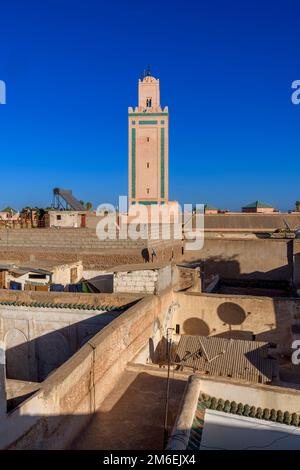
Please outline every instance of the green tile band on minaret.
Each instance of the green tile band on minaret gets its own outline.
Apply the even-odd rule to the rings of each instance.
[[[129,140],[128,177],[129,205],[136,203],[143,203],[144,205],[168,203],[168,138],[169,116],[167,107],[162,108],[160,104],[160,81],[151,75],[147,74],[138,82],[138,104],[135,108],[129,107],[128,112]],[[137,120],[137,116],[142,118]],[[158,117],[164,117],[160,120]]]
[[[164,199],[165,195],[165,159],[164,154],[165,148],[164,150],[165,145],[164,140],[164,135],[165,129],[163,128],[161,128],[161,198]]]
[[[136,148],[136,129],[134,128],[132,128],[132,198],[135,198],[136,189],[135,185],[136,177],[136,164],[135,160]]]

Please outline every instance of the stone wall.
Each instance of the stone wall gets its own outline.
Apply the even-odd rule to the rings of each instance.
[[[83,268],[82,263],[83,262],[79,261],[71,264],[56,266],[53,267],[53,271],[52,282],[54,283],[66,285],[70,283],[75,283],[79,282],[82,278],[83,274]],[[74,273],[72,277],[72,271],[74,272],[75,270],[75,275],[74,277]]]
[[[170,312],[173,296],[172,291],[168,290],[162,296],[150,296],[142,300],[136,305],[130,308],[90,340],[72,357],[42,383],[40,390],[0,420],[0,447],[14,449],[62,449],[67,447],[74,438],[87,423],[96,409],[113,389],[128,363],[148,344],[148,356],[152,354],[152,347],[157,348],[171,323],[172,317]]]
[[[229,214],[205,215],[204,218],[204,222],[205,230],[218,231],[268,231],[278,229],[286,229],[285,221],[288,223],[291,229],[296,229],[300,227],[300,213],[289,214],[285,213],[262,214],[228,213]]]
[[[218,378],[214,378],[200,377],[200,386],[201,392],[225,400],[235,401],[238,403],[248,404],[251,406],[261,407],[262,409],[266,408],[284,411],[295,412],[299,413],[300,409],[300,391],[298,390],[268,385],[241,383],[232,379]]]
[[[96,311],[87,309],[79,310],[68,308],[54,308],[0,305],[0,341],[3,341],[5,346],[7,378],[28,381],[39,382],[45,379],[49,374],[63,363],[71,356],[87,341],[105,326],[120,315],[121,311],[113,310],[109,312],[104,309]]]
[[[29,249],[44,248],[47,250],[54,249],[61,249],[73,251],[74,249],[83,250],[103,251],[108,249],[112,250],[129,249],[142,249],[144,245],[144,241],[140,239],[136,240],[129,239],[123,240],[117,239],[99,240],[94,229],[73,228],[44,228],[42,229],[14,229],[0,230],[0,250],[15,248]]]
[[[151,294],[155,293],[156,285],[158,278],[158,271],[152,270],[139,270],[141,271],[121,272],[114,273],[114,293],[123,292],[141,292]]]
[[[219,274],[221,278],[236,279],[240,278],[251,279],[263,279],[279,281],[294,281],[295,285],[300,283],[300,240],[296,239],[292,240],[286,239],[262,239],[256,238],[252,239],[240,237],[215,238],[206,233],[203,249],[197,252],[186,252],[184,256],[186,261],[205,260],[205,271],[207,275],[215,274]]]
[[[141,295],[125,293],[113,294],[100,293],[100,294],[71,293],[65,292],[16,291],[3,289],[0,289],[0,302],[23,302],[26,304],[36,302],[43,304],[81,304],[87,304],[96,307],[105,305],[112,307],[117,307],[126,306],[135,302],[141,298]]]
[[[172,256],[178,260],[182,256],[181,240],[147,240],[139,239],[135,240],[129,239],[123,240],[118,238],[114,240],[99,240],[95,230],[86,228],[46,228],[42,229],[6,229],[0,230],[0,259],[18,262],[26,262],[44,260],[64,262],[72,262],[82,260],[84,269],[104,269],[116,265],[132,263],[139,263],[145,261],[145,254],[150,258],[153,247],[156,252],[156,261],[170,261]]]
[[[199,279],[198,272],[194,268],[181,265],[175,265],[173,268],[173,287],[175,291],[187,290],[188,289],[193,288],[197,289],[201,292],[201,279],[199,283]]]
[[[47,292],[0,290],[0,341],[4,342],[6,351],[7,377],[13,379],[32,381],[43,381],[47,375],[63,363],[89,339],[114,319],[118,317],[126,308],[136,302],[141,297],[128,294],[82,294]]]
[[[170,265],[156,269],[143,269],[131,271],[122,271],[114,273],[114,293],[123,292],[142,293],[151,294],[158,293],[171,285],[172,281],[172,272],[171,265]]]

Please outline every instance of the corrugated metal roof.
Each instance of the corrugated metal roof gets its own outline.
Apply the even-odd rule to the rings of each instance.
[[[6,270],[14,274],[18,275],[22,275],[30,272],[31,273],[50,275],[52,274],[52,271],[48,270],[48,269],[29,267],[21,265],[11,264],[0,264],[0,270]]]
[[[239,340],[191,335],[182,335],[173,358],[173,362],[183,367],[188,367],[206,374],[216,376],[222,376],[245,380],[256,383],[266,383],[272,380],[273,374],[273,360],[268,357],[268,343],[263,342]]]

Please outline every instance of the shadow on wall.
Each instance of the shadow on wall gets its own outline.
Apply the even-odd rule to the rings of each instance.
[[[12,379],[37,382],[43,381],[50,373],[61,365],[68,359],[92,337],[113,320],[121,314],[120,312],[108,312],[96,315],[90,318],[56,330],[52,329],[44,333],[40,336],[32,340],[28,341],[24,333],[18,329],[14,328],[9,330],[6,334],[4,338],[6,349],[6,374],[7,378]]]
[[[206,313],[206,322],[201,317],[202,315],[199,310],[199,318],[195,312],[183,322],[181,334],[207,336],[214,336],[229,339],[237,339],[241,340],[269,342],[271,346],[278,345],[278,351],[287,355],[291,355],[291,346],[293,338],[291,326],[293,321],[293,315],[300,310],[299,306],[292,305],[289,310],[281,299],[270,299],[274,307],[268,306],[272,309],[272,313],[269,322],[263,318],[263,310],[258,316],[262,331],[258,332],[258,324],[255,331],[248,329],[246,321],[249,315],[254,316],[252,320],[255,320],[255,313],[247,311],[238,304],[232,301],[229,302],[225,301],[216,306],[211,305],[212,310]],[[219,325],[213,320],[217,317],[220,321]],[[210,314],[212,321],[210,325],[208,313]],[[251,321],[252,326],[256,323]]]
[[[163,335],[155,348],[154,342],[152,338],[149,338],[149,358],[151,363],[154,364],[163,364],[167,362],[168,354],[168,344],[167,340]]]
[[[184,321],[183,326],[183,327],[185,334],[190,335],[194,335],[209,336],[210,332],[210,329],[207,323],[203,320],[195,317],[192,317]]]
[[[262,383],[262,376],[265,375],[268,379],[270,383],[276,377],[276,373],[275,366],[273,366],[274,360],[269,358],[268,362],[262,360],[268,357],[268,353],[264,347],[259,347],[254,350],[246,352],[245,356],[248,360],[257,370],[261,372],[261,375],[258,376],[259,383]]]
[[[234,329],[238,326],[241,328],[247,317],[247,314],[244,309],[240,306],[232,302],[225,302],[218,306],[217,311],[218,318],[223,322],[223,326],[228,328],[228,331],[213,335],[217,337],[230,339],[249,340],[253,340],[254,336],[252,331],[247,331],[239,329]]]
[[[241,325],[245,320],[247,316],[247,315],[243,308],[240,306],[232,302],[225,302],[218,306],[217,312],[218,316],[223,323],[229,325],[230,327],[232,326]]]
[[[218,273],[222,279],[222,277],[238,278],[241,277],[240,266],[238,259],[238,255],[234,255],[230,257],[214,256],[205,258],[204,263],[204,275],[210,275]],[[195,262],[204,262],[200,259]]]
[[[150,256],[149,249],[147,248],[143,248],[141,252],[141,253],[143,260],[145,263],[149,263],[150,261]]]
[[[139,373],[129,385],[121,381],[116,392],[109,395],[105,400],[105,411],[99,410],[95,413],[68,415],[64,414],[47,416],[21,415],[20,406],[11,413],[10,420],[15,418],[18,425],[14,429],[15,441],[8,448],[12,450],[17,449],[42,449],[109,450],[149,450],[147,449],[162,450],[164,442],[164,426],[167,371],[165,378],[144,373]],[[170,378],[170,388],[168,422],[169,436],[176,418],[186,383],[186,379],[180,380]],[[5,419],[3,419],[0,428],[0,448],[3,449],[9,437],[5,429]],[[126,431],[125,433],[122,424],[126,423]],[[122,395],[118,398],[121,389]],[[91,409],[88,404],[87,409]]]
[[[223,326],[228,326],[228,331],[217,334],[214,334],[215,330],[210,328],[209,324],[200,318],[192,317],[184,321],[183,326],[184,334],[191,335],[210,336],[214,336],[226,338],[243,339],[252,339],[252,332],[237,330],[235,332],[235,326],[241,326],[244,322],[247,316],[247,314],[242,307],[232,302],[225,302],[218,306],[216,314],[223,323]]]
[[[296,280],[296,284],[298,287],[299,289],[300,285],[300,253],[296,253],[295,255],[294,253],[294,270],[293,275],[294,273],[294,279]]]

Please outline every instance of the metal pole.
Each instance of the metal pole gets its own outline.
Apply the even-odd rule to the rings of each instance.
[[[165,406],[165,410],[164,431],[164,436],[163,449],[165,449],[167,445],[168,441],[168,414],[169,400],[170,380],[170,361],[171,359],[170,354],[172,339],[172,337],[170,341],[169,338],[169,330],[174,330],[174,328],[168,328],[167,331],[167,358],[168,362],[167,375],[166,399]]]

